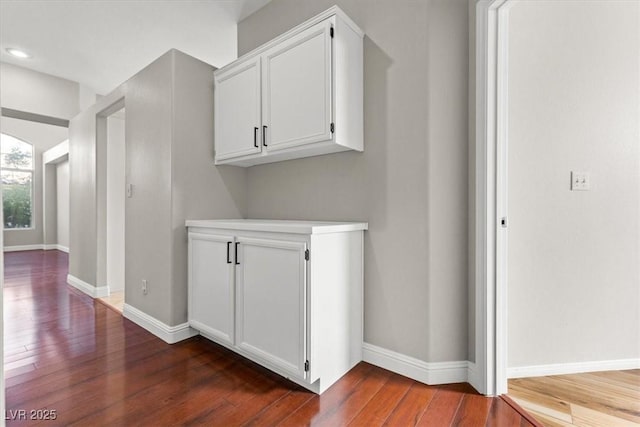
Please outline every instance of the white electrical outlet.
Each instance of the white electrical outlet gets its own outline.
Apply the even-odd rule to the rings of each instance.
[[[586,191],[590,190],[590,178],[589,173],[583,172],[577,172],[571,171],[571,191]]]
[[[145,296],[148,293],[147,282],[146,278],[145,280],[144,278],[142,281],[142,292]]]

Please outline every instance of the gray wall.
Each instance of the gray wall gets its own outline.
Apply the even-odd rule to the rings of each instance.
[[[42,153],[68,137],[66,128],[4,117],[3,116],[0,120],[0,131],[33,144],[34,152],[34,174],[32,222],[33,228],[28,230],[4,230],[4,246],[36,245],[44,243],[43,238],[43,176]]]
[[[170,318],[172,275],[171,254],[172,250],[171,215],[171,148],[173,127],[172,112],[172,74],[173,54],[169,51],[137,74],[125,84],[125,133],[127,182],[133,184],[133,197],[126,200],[125,207],[125,299],[127,303],[168,324]],[[141,279],[146,279],[149,284],[149,293],[144,297],[141,292]]]
[[[0,90],[2,107],[65,119],[70,119],[79,112],[79,95],[80,87],[78,83],[6,63],[0,63]]]
[[[52,163],[45,163],[42,168],[44,173],[43,186],[43,225],[42,240],[45,245],[54,245],[58,243],[58,222],[57,217],[58,213],[57,200],[57,165]],[[46,162],[46,158],[42,160]]]
[[[197,60],[179,51],[174,51],[173,132],[173,143],[171,148],[172,192],[171,231],[173,236],[172,247],[173,273],[171,277],[173,284],[171,299],[172,303],[170,324],[179,324],[187,321],[187,231],[184,225],[186,219],[204,219],[247,218],[247,182],[245,169],[231,166],[217,167],[213,165],[213,67]]]
[[[106,217],[106,281],[111,292],[116,291],[124,291],[125,277],[125,213],[126,191],[125,130],[124,110],[107,117],[107,136]]]
[[[69,161],[65,160],[55,165],[56,171],[56,226],[57,244],[67,248],[69,247],[69,175]]]
[[[95,285],[97,281],[97,216],[96,123],[97,104],[80,113],[70,121],[69,134],[69,155],[70,169],[69,173],[70,209],[69,215],[71,227],[69,237],[69,274],[87,283]],[[111,98],[105,97],[105,103]],[[118,99],[116,94],[114,101]]]
[[[342,220],[361,220],[370,222],[365,242],[365,342],[431,362],[467,359],[467,301],[468,119],[468,2],[464,0],[401,1],[329,0],[308,1],[275,0],[238,24],[239,55],[245,53],[336,3],[364,30],[364,99],[365,149],[363,153],[342,153],[248,168],[248,217],[255,218]]]
[[[69,119],[78,114],[83,103],[95,98],[95,94],[83,86],[71,81],[6,63],[0,63],[0,103],[1,107],[65,119]],[[54,209],[49,217],[53,221],[46,224],[49,230],[46,243],[43,237],[42,210],[43,203],[42,188],[42,153],[67,137],[69,129],[3,117],[0,123],[0,130],[7,133],[20,132],[26,140],[32,139],[35,144],[36,158],[35,169],[36,184],[34,193],[36,229],[30,232],[9,231],[5,233],[4,246],[35,244],[53,244],[57,242],[57,228]],[[49,196],[55,195],[55,166],[49,165],[45,169],[48,175]]]
[[[246,216],[246,171],[238,168],[214,168],[212,151],[213,127],[213,67],[172,49],[115,90],[73,119],[70,126],[71,202],[70,274],[90,284],[106,285],[106,263],[99,253],[106,253],[106,222],[103,211],[106,201],[106,138],[96,138],[97,114],[108,115],[110,107],[124,100],[126,125],[125,132],[127,183],[133,184],[133,196],[125,201],[125,302],[172,327],[186,321],[187,282],[186,267],[187,240],[184,224],[186,219],[219,218],[240,218]],[[141,279],[148,280],[148,295],[142,295]]]
[[[468,296],[468,361],[476,362],[476,344],[475,339],[476,321],[476,298],[475,273],[476,261],[475,257],[476,237],[476,217],[475,213],[477,195],[475,189],[476,163],[476,134],[475,130],[476,120],[475,113],[476,93],[476,55],[475,51],[476,39],[476,0],[468,0],[469,44],[468,89],[468,141],[469,145],[468,160],[468,176],[469,180],[468,195],[468,256],[467,260]]]
[[[511,10],[509,42],[509,264],[509,347],[508,362],[510,367],[638,358],[640,354],[640,133],[640,36],[640,3],[600,1],[539,1],[515,3]],[[587,192],[569,191],[571,170],[591,172],[592,188]]]
[[[43,242],[46,247],[60,244],[58,236],[59,228],[61,233],[61,240],[66,243],[61,245],[68,249],[68,234],[69,220],[68,216],[69,206],[68,152],[68,139],[45,151],[42,155],[44,178],[43,211],[44,209],[43,228]],[[67,162],[66,166],[62,166],[58,175],[58,163]],[[58,191],[60,191],[60,202],[58,202]],[[61,218],[59,223],[58,214],[60,214]]]

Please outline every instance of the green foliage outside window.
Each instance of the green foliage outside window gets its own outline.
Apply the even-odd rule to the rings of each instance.
[[[1,134],[0,164],[1,166],[4,225],[4,229],[11,229],[30,228],[32,224],[32,213],[33,149],[31,144],[5,134]]]

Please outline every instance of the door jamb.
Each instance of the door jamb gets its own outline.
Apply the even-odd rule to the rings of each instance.
[[[500,226],[501,219],[507,217],[507,203],[506,196],[508,100],[507,86],[508,78],[508,11],[514,0],[479,0],[476,5],[476,158],[475,194],[476,198],[475,227],[476,240],[475,273],[475,362],[477,371],[476,386],[485,395],[499,395],[507,392],[507,309],[506,286],[506,257],[507,229]]]
[[[125,97],[119,99],[100,111],[95,115],[96,125],[96,184],[97,196],[96,200],[97,208],[97,255],[96,276],[97,280],[96,285],[99,287],[105,287],[109,290],[107,296],[111,294],[107,280],[107,223],[106,206],[107,196],[106,192],[107,188],[107,121],[108,117],[125,107]]]

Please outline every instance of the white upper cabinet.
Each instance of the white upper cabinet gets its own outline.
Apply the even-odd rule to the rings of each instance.
[[[339,8],[335,6],[215,72],[215,163],[246,166],[350,150],[363,151],[363,33]]]
[[[261,149],[260,130],[261,126],[260,89],[260,58],[256,58],[228,68],[216,76],[215,103],[214,107],[215,117],[216,159],[221,160],[259,153]]]
[[[270,151],[330,140],[330,125],[332,121],[331,106],[331,51],[330,22],[326,21],[318,24],[267,51],[262,58],[263,67],[262,80],[263,88],[262,109],[264,113],[263,122],[266,127],[265,144]]]

